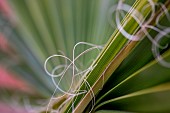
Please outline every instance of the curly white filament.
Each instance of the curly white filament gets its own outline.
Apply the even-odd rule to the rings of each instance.
[[[164,66],[170,68],[170,63],[169,63],[164,60],[163,59],[161,55],[160,54],[159,48],[154,44],[152,46],[152,51],[155,58],[157,59],[158,63],[159,63]],[[156,39],[157,43],[160,43],[161,40],[163,36],[164,36],[169,33],[170,33],[170,28],[167,28],[166,30],[165,28],[163,32],[167,33],[163,35],[164,34],[159,33],[155,38],[155,41]],[[165,45],[165,49],[167,46],[169,45]],[[170,38],[170,37],[169,36],[169,38]]]
[[[160,54],[159,48],[160,49],[164,49],[168,46],[167,45],[165,46],[160,45],[160,43],[159,43],[163,36],[170,36],[168,35],[169,31],[169,27],[164,26],[159,24],[159,23],[161,16],[165,14],[165,15],[169,21],[170,19],[170,15],[167,8],[166,8],[164,4],[158,3],[154,3],[154,1],[152,0],[148,0],[148,4],[147,4],[142,8],[141,12],[140,12],[134,8],[124,3],[123,4],[123,0],[120,0],[117,5],[112,6],[109,11],[108,16],[108,20],[111,25],[115,27],[115,26],[112,20],[112,15],[115,11],[115,20],[117,28],[125,38],[126,38],[133,41],[138,41],[143,39],[140,37],[135,36],[137,35],[132,35],[125,31],[124,26],[125,25],[127,24],[128,20],[123,20],[123,26],[120,21],[120,17],[121,11],[125,11],[126,12],[135,19],[142,31],[145,35],[152,43],[152,49],[153,53],[156,58],[160,63],[161,64],[166,67],[169,67],[169,63],[165,62],[162,58]],[[156,26],[150,25],[149,25],[151,21],[155,18],[156,6],[160,6],[162,8],[162,12],[157,16],[156,21]],[[150,16],[146,21],[142,14],[147,8],[151,8],[151,12]],[[155,39],[149,34],[148,29],[154,30],[154,31],[158,32],[158,34]]]
[[[83,94],[84,94],[89,90],[91,90],[91,88],[87,81],[86,82],[84,77],[86,76],[81,76],[88,72],[92,69],[91,65],[89,68],[80,71],[77,67],[75,63],[75,61],[83,55],[91,51],[97,49],[100,53],[100,51],[103,47],[102,46],[89,43],[85,42],[80,42],[76,44],[73,49],[73,58],[72,60],[64,55],[53,55],[47,58],[44,64],[44,68],[46,72],[52,79],[52,81],[55,87],[55,89],[52,95],[48,105],[47,108],[46,112],[48,112],[50,108],[50,105],[53,99],[58,99],[62,98],[62,96],[55,98],[55,94],[57,90],[61,92],[66,95],[68,95],[69,98],[62,103],[57,110],[52,110],[58,112],[65,103],[76,96]],[[59,85],[64,76],[66,76],[66,72],[70,69],[72,70],[72,76],[70,85],[68,90],[66,91],[62,89]],[[50,59],[55,58],[53,57],[57,57],[65,59],[65,64],[62,64],[57,66],[53,69],[51,73],[49,72],[47,68],[47,64]],[[87,90],[77,90],[80,88],[76,87],[73,87],[75,80],[74,80],[76,76],[80,76],[81,75],[80,79],[79,79],[79,83],[81,83],[80,81],[85,81],[85,84],[87,86]],[[92,47],[87,49],[81,53],[77,56],[75,58],[75,50],[78,45],[85,45],[92,46]],[[56,71],[60,69],[63,69],[63,71],[58,74],[55,74]],[[58,78],[59,80],[57,83],[55,80],[55,78]],[[72,103],[72,108],[74,108],[74,100]],[[92,93],[92,99],[94,96],[94,94]],[[94,101],[92,101],[92,102],[94,106]],[[90,92],[94,92],[92,91]]]

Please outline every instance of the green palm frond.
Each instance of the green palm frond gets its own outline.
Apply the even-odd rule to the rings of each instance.
[[[87,112],[105,113],[146,112],[170,112],[170,95],[170,64],[167,62],[170,61],[170,10],[170,1],[158,0],[129,0],[125,1],[121,0],[71,0],[18,0],[16,1],[8,0],[8,5],[12,13],[6,17],[3,15],[0,16],[0,30],[6,37],[10,43],[12,50],[12,54],[16,58],[7,57],[9,54],[0,53],[0,64],[4,64],[12,71],[27,81],[35,92],[33,95],[27,94],[27,99],[23,99],[24,102],[29,100],[31,106],[37,106],[38,100],[45,99],[44,103],[39,104],[39,109],[35,112],[72,112],[76,113]]]

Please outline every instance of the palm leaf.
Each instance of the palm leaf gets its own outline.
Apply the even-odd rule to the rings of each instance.
[[[37,100],[42,99],[48,99],[50,103],[45,105],[48,106],[36,111],[37,112],[52,112],[53,110],[57,112],[74,112],[74,113],[89,112],[105,113],[114,112],[169,112],[169,82],[170,78],[169,73],[169,64],[164,61],[169,61],[170,56],[169,45],[163,48],[165,45],[170,43],[169,36],[169,28],[170,24],[169,17],[170,2],[161,0],[135,0],[129,1],[95,0],[91,1],[75,0],[20,0],[16,1],[8,1],[9,4],[1,6],[9,6],[11,13],[6,17],[0,15],[0,28],[2,32],[8,39],[12,48],[14,49],[14,53],[20,60],[11,59],[10,64],[8,60],[10,57],[5,58],[6,54],[0,54],[0,58],[6,60],[1,62],[1,64],[6,63],[10,69],[28,82],[36,92],[34,95],[27,95],[32,105],[37,104]],[[159,57],[159,52],[163,57]],[[60,77],[53,77],[54,75]]]

